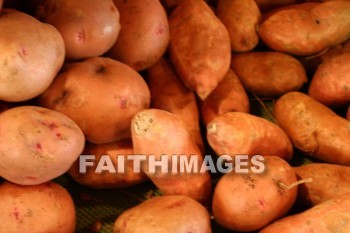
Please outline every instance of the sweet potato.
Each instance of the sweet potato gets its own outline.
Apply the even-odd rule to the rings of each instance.
[[[235,73],[230,69],[227,74],[224,78],[213,91],[205,100],[200,102],[201,114],[202,119],[205,125],[207,125],[218,115],[228,112],[233,112],[235,111],[249,113],[250,109],[250,104],[248,96],[241,82]]]
[[[0,184],[0,217],[2,220],[0,226],[0,233],[21,233],[26,232],[47,233],[51,232],[70,233],[74,233],[76,222],[75,208],[71,195],[60,185],[53,182],[49,182],[38,185],[18,185],[5,181]]]
[[[350,68],[349,64],[350,60],[350,54],[343,54],[336,56],[329,60],[324,62],[320,65],[318,67],[311,81],[308,91],[309,96],[322,103],[330,107],[336,107],[347,106],[350,102]]]
[[[279,126],[263,118],[246,113],[238,112],[227,112],[229,113],[222,114],[213,119],[207,126],[207,138],[210,146],[219,156],[224,155],[229,155],[233,157],[241,154],[250,156],[257,155],[264,155],[262,156],[271,155],[278,156],[286,160],[290,160],[293,152],[292,145],[287,136]]]
[[[229,68],[231,56],[230,39],[227,30],[220,20],[215,15],[205,1],[201,0],[187,0],[178,5],[169,17],[170,37],[170,42],[169,51],[171,60],[180,78],[188,88],[195,91],[199,97],[203,100],[211,93],[226,74]]]
[[[264,161],[265,169],[262,173],[255,173],[251,170],[246,174],[239,174],[234,171],[223,176],[219,181],[214,191],[212,207],[215,218],[221,225],[228,229],[240,232],[249,232],[257,230],[265,226],[271,222],[285,215],[295,202],[297,194],[297,187],[292,186],[297,180],[296,176],[292,168],[287,162],[280,158],[275,156],[266,156]]]
[[[273,223],[259,232],[262,233],[274,233],[278,232],[289,233],[296,233],[294,232],[303,233],[317,232],[328,233],[346,233],[350,231],[350,198],[347,196],[332,199],[315,206],[299,214],[294,215],[283,218]]]
[[[194,92],[185,87],[178,77],[172,65],[164,58],[162,58],[154,65],[147,70],[147,81],[151,96],[151,108],[166,110],[178,116],[185,122],[191,133],[193,138],[203,153],[204,151],[204,145],[200,129],[199,111],[195,94]]]
[[[346,118],[346,119],[350,120],[350,106],[349,106],[347,111]]]
[[[219,0],[217,7],[217,16],[223,23],[226,27],[229,33],[232,51],[237,52],[246,52],[251,50],[255,48],[259,41],[257,29],[261,16],[259,8],[254,0],[247,0],[243,1],[239,0]]]
[[[98,144],[86,143],[84,150],[80,156],[71,167],[68,172],[71,177],[77,182],[88,187],[99,189],[108,189],[128,187],[138,184],[146,180],[148,178],[141,172],[135,172],[133,169],[134,164],[132,160],[128,160],[128,156],[134,154],[131,139],[122,140],[103,144]],[[87,155],[91,155],[95,156],[92,166],[82,167],[84,165],[80,159]],[[108,156],[108,161],[112,161],[113,168],[109,167],[102,171],[98,170],[101,163],[109,166],[109,162],[105,164],[102,159],[103,156]],[[80,168],[85,169],[86,167],[86,173]],[[119,164],[120,161],[123,164]]]
[[[64,174],[78,157],[84,148],[85,139],[82,131],[70,118],[59,112],[44,108],[35,106],[20,106],[6,110],[0,114],[0,126],[1,130],[0,139],[0,153],[1,157],[0,168],[0,176],[14,183],[25,185],[31,185],[40,184],[46,182]]]
[[[342,195],[350,195],[350,189],[349,185],[350,179],[350,167],[346,166],[332,164],[322,163],[314,163],[293,168],[299,180],[303,180],[310,179],[310,182],[302,184],[298,187],[298,202],[304,205],[309,206],[313,206]]]
[[[295,58],[289,55],[277,52],[251,52],[247,53],[237,54],[232,56],[231,67],[242,82],[243,86],[249,91],[259,96],[266,97],[280,96],[281,95],[288,92],[298,90],[307,82],[307,78],[305,70],[302,64]]]
[[[98,1],[90,0],[45,0],[44,5],[38,12],[38,16],[43,21],[54,26],[62,35],[65,43],[66,53],[66,59],[73,60],[84,59],[92,57],[99,56],[103,54],[112,47],[119,35],[121,29],[119,12],[112,0],[102,0]]]
[[[108,55],[112,58],[120,61],[128,65],[134,69],[140,71],[148,68],[157,62],[165,52],[169,43],[169,27],[166,13],[159,0],[134,0],[130,1],[120,0],[113,0],[120,13],[121,30],[117,40],[113,47],[109,50]]]
[[[104,57],[93,57],[80,62],[69,63],[56,78],[50,86],[39,98],[39,105],[64,113],[78,124],[83,131],[88,141],[96,144],[107,143],[130,137],[130,126],[132,117],[138,112],[149,107],[150,103],[150,95],[148,87],[142,76],[130,67],[122,63],[112,59]]]
[[[289,9],[278,11],[270,16],[264,21],[261,24],[259,28],[259,34],[262,41],[272,49],[283,52],[302,56],[315,54],[345,41],[349,39],[350,31],[350,19],[349,15],[350,11],[350,1],[328,1],[330,2],[321,3],[310,10],[300,9]]]
[[[188,196],[204,204],[209,200],[211,189],[210,177],[208,171],[200,172],[193,167],[193,169],[181,171],[180,163],[180,159],[174,160],[175,157],[184,156],[188,161],[193,160],[193,164],[197,164],[200,169],[203,160],[203,156],[197,146],[184,122],[179,117],[174,114],[164,110],[154,109],[147,109],[139,112],[133,119],[131,127],[133,145],[135,154],[145,155],[150,162],[150,157],[154,155],[156,161],[166,161],[167,167],[153,171],[151,167],[154,163],[149,163],[142,167],[144,171],[164,195],[172,195],[176,194]]]
[[[186,232],[197,233],[211,233],[210,219],[207,210],[201,205],[199,203],[188,197],[179,195],[154,197],[122,213],[116,220],[114,226],[114,233],[125,233],[129,232],[138,233],[154,232],[161,233],[182,233]]]
[[[325,162],[343,165],[350,165],[350,134],[349,121],[339,116],[330,109],[302,92],[291,92],[284,95],[277,100],[274,109],[274,115],[280,127],[284,130],[291,140],[294,146],[301,151],[310,156]]]

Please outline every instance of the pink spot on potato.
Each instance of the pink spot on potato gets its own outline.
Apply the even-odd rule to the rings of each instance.
[[[83,30],[82,31],[78,31],[76,35],[76,38],[79,43],[83,43],[85,39],[85,34]]]
[[[127,108],[127,104],[128,104],[127,98],[123,97],[122,97],[119,102],[119,107],[122,109],[126,109]]]
[[[164,32],[165,31],[163,26],[161,25],[159,25],[156,30],[156,35],[162,35]]]
[[[259,207],[260,205],[263,209],[265,207],[265,203],[264,200],[260,199],[258,199],[258,200]]]
[[[37,151],[38,151],[42,150],[42,146],[41,143],[36,143],[35,147]]]
[[[13,211],[13,215],[17,221],[18,220],[20,219],[20,214],[17,208],[15,207]]]

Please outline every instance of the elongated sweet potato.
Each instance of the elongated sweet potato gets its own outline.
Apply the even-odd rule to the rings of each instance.
[[[265,170],[261,173],[255,173],[251,170],[246,174],[238,174],[233,171],[223,176],[219,181],[214,191],[212,207],[214,216],[219,223],[228,229],[240,232],[249,232],[257,230],[265,226],[271,222],[285,215],[295,202],[297,194],[297,187],[292,185],[298,180],[293,170],[287,162],[280,158],[275,156],[266,156],[264,159]]]
[[[203,100],[211,93],[226,74],[229,68],[231,56],[231,52],[229,35],[226,28],[222,23],[215,15],[205,1],[201,0],[187,0],[178,5],[169,17],[170,37],[170,44],[169,51],[171,60],[180,78],[188,88],[195,91],[199,97]]]
[[[350,31],[350,1],[328,1],[330,2],[321,3],[310,10],[300,9],[289,9],[278,11],[267,18],[259,27],[259,34],[264,43],[268,45],[271,49],[296,55],[308,55],[315,54],[335,45],[343,42],[349,39]]]
[[[222,114],[213,119],[207,126],[207,137],[209,144],[218,155],[229,155],[233,157],[241,154],[250,156],[257,155],[271,155],[278,156],[286,160],[290,160],[292,155],[292,145],[287,136],[279,126],[263,118],[249,114],[240,112],[227,112],[229,113]]]
[[[200,172],[195,167],[200,168],[203,161],[203,157],[198,147],[192,138],[190,133],[184,122],[177,116],[167,111],[155,109],[142,110],[133,118],[131,128],[133,145],[135,154],[145,155],[148,162],[143,168],[144,171],[164,195],[186,195],[204,204],[209,200],[211,189],[210,177],[208,171]],[[181,162],[183,158],[188,161],[193,161],[193,169],[185,169],[181,170]],[[153,154],[155,156],[153,160],[159,161],[163,161],[164,165],[156,167],[152,159]]]
[[[278,96],[293,90],[299,90],[307,80],[306,72],[302,64],[295,58],[289,55],[277,52],[249,52],[232,56],[231,67],[237,75],[246,89],[256,95],[265,97]]]
[[[339,116],[330,109],[302,92],[291,92],[284,95],[277,100],[274,109],[274,115],[279,125],[287,134],[295,147],[308,155],[323,161],[343,165],[350,165],[350,125],[349,121]]]
[[[186,232],[197,233],[211,233],[210,219],[207,210],[197,202],[192,199],[185,196],[177,195],[167,196],[155,197],[146,201],[122,213],[116,220],[114,226],[114,233],[149,233],[153,232],[160,233],[182,233]]]
[[[308,90],[308,94],[313,98],[318,101],[328,106],[332,107],[336,107],[347,106],[350,102],[350,68],[349,64],[350,60],[350,54],[341,54],[319,65],[312,79]]]
[[[302,184],[298,187],[298,202],[308,206],[315,205],[326,201],[342,195],[350,195],[350,189],[349,185],[350,179],[350,167],[346,166],[332,164],[322,163],[314,163],[292,168],[297,175],[298,179],[303,180],[310,179],[310,182]]]
[[[179,79],[172,65],[164,58],[162,58],[153,66],[147,70],[147,81],[151,96],[151,108],[162,109],[173,113],[181,118],[185,122],[191,133],[193,138],[196,142],[203,153],[204,151],[204,146],[202,136],[200,130],[200,126],[199,111],[195,93],[184,86],[182,82]]]
[[[289,233],[296,233],[294,232],[303,233],[317,232],[328,233],[345,233],[350,232],[350,199],[347,195],[346,197],[337,198],[324,202],[309,209],[299,214],[294,215],[283,218],[273,223],[259,232],[262,233],[274,233],[278,232]]]
[[[208,125],[210,121],[214,119],[218,115],[228,112],[232,112],[236,111],[249,113],[250,109],[250,105],[248,96],[241,82],[235,73],[230,69],[227,74],[210,95],[205,100],[200,102],[201,114],[202,119],[205,125]]]
[[[237,52],[246,52],[252,50],[258,44],[259,40],[257,29],[261,16],[259,8],[254,0],[247,0],[243,1],[239,0],[219,0],[217,7],[217,16],[223,23],[226,27],[229,33],[230,37],[231,47],[232,51]]]

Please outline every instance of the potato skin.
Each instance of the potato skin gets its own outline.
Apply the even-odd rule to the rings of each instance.
[[[130,137],[130,125],[132,117],[138,112],[149,107],[150,103],[150,95],[149,90],[145,81],[138,73],[128,66],[115,60],[103,57],[94,57],[83,61],[67,65],[50,86],[39,98],[39,105],[64,113],[78,124],[83,131],[88,141],[98,144],[103,143],[107,143]]]
[[[88,187],[98,189],[107,189],[122,188],[132,186],[140,183],[146,180],[147,178],[143,172],[134,172],[133,168],[134,164],[131,160],[127,160],[127,155],[133,155],[133,149],[131,139],[122,140],[103,144],[98,144],[86,143],[84,150],[81,156],[86,155],[95,155],[95,160],[94,165],[87,167],[86,173],[81,173],[79,170],[80,162],[78,158],[71,167],[67,173],[77,182]],[[108,155],[117,173],[113,173],[108,171],[100,173],[95,172],[95,171],[102,156]],[[118,171],[118,157],[124,157],[125,162],[124,165],[125,172]]]
[[[201,0],[189,0],[183,2],[175,8],[169,17],[170,37],[170,41],[169,50],[170,58],[180,78],[188,88],[195,91],[202,101],[211,93],[226,74],[229,68],[231,56],[231,52],[229,35],[226,28],[222,23],[215,15],[205,1]]]
[[[311,178],[312,182],[305,183],[298,186],[298,202],[304,205],[309,206],[313,206],[342,195],[350,195],[350,188],[348,185],[350,181],[350,167],[346,166],[332,164],[322,163],[314,163],[293,168],[299,180],[307,179]]]
[[[303,233],[315,232],[330,233],[336,232],[339,233],[345,233],[349,232],[350,228],[350,216],[349,212],[350,206],[350,200],[348,196],[343,197],[335,198],[319,204],[299,214],[294,215],[283,218],[273,223],[260,231],[260,233],[274,233],[278,232],[289,233],[296,233],[294,232]]]
[[[67,190],[58,184],[53,182],[49,182],[38,185],[25,185],[27,186],[17,185],[6,181],[0,184],[0,217],[2,221],[0,225],[0,233],[21,233],[31,231],[29,232],[44,233],[54,232],[67,233],[75,233],[75,223],[76,225],[75,207],[71,197]]]
[[[294,203],[297,195],[297,186],[289,189],[281,186],[281,184],[288,186],[297,181],[294,171],[287,162],[280,158],[275,156],[266,156],[264,161],[265,169],[263,173],[254,173],[251,171],[247,174],[239,174],[233,171],[224,175],[219,181],[214,191],[212,209],[216,220],[223,226],[231,230],[242,232],[249,232],[257,230],[265,226],[271,222],[285,215]]]
[[[310,10],[300,9],[288,9],[276,12],[262,22],[259,28],[259,34],[262,41],[272,49],[278,51],[302,56],[315,54],[345,41],[349,38],[350,30],[349,32],[350,19],[349,15],[350,9],[350,2],[346,1],[330,1],[319,4]]]
[[[264,156],[271,155],[278,156],[286,160],[290,160],[293,152],[291,142],[287,136],[279,126],[263,118],[246,113],[238,112],[229,112],[220,115],[213,119],[207,126],[207,135],[208,143],[217,155],[229,155],[233,157],[237,155],[247,155],[251,156],[256,155],[260,155]]]
[[[42,23],[33,17],[24,13],[10,9],[3,9],[0,15],[0,62],[1,66],[0,73],[0,99],[5,101],[16,102],[25,101],[33,98],[39,95],[46,90],[57,74],[63,63],[65,55],[65,46],[61,35],[55,28],[49,25]],[[23,27],[25,24],[25,30]]]
[[[204,144],[200,129],[200,122],[199,111],[195,93],[184,86],[170,62],[166,58],[161,58],[158,62],[146,71],[148,87],[149,87],[151,95],[151,108],[162,109],[173,113],[181,118],[185,122],[191,133],[193,138],[200,149],[204,153]]]
[[[244,87],[250,92],[263,97],[272,97],[279,96],[288,92],[298,90],[307,82],[307,78],[305,70],[302,64],[292,56],[278,52],[250,52],[239,54],[232,56],[231,67],[240,79]]]
[[[163,196],[151,198],[136,206],[123,212],[116,220],[114,226],[114,233],[124,233],[128,232],[139,233],[149,232],[158,233],[183,233],[187,232],[196,233],[211,233],[210,219],[207,210],[201,205],[199,203],[188,197],[179,195],[172,195],[170,196]]]
[[[225,77],[205,100],[200,102],[201,116],[203,122],[205,126],[209,124],[215,117],[221,114],[228,112],[233,112],[235,111],[249,113],[250,109],[250,104],[248,96],[241,82],[235,73],[230,69]]]
[[[200,169],[203,161],[203,155],[193,139],[188,129],[182,119],[176,115],[165,110],[153,109],[148,109],[139,112],[134,117],[131,126],[132,140],[135,154],[144,155],[149,159],[150,155],[154,155],[158,161],[164,155],[168,160],[168,172],[151,172],[150,168],[147,164],[141,168],[164,195],[183,195],[188,196],[205,205],[208,203],[211,195],[211,183],[208,171],[201,172],[197,171],[189,171],[185,170],[182,172],[179,171],[179,160],[175,161],[171,158],[175,156],[183,156],[189,159],[190,157],[194,158],[194,163],[198,163]],[[174,165],[178,170],[173,170]]]
[[[157,62],[165,52],[168,46],[170,38],[168,21],[166,11],[158,0],[135,0],[131,1],[119,0],[113,0],[120,13],[121,30],[117,40],[113,46],[109,51],[107,55],[126,64],[138,71],[145,70]]]
[[[309,96],[322,103],[330,107],[336,107],[347,106],[350,102],[350,68],[349,64],[350,60],[350,54],[345,53],[334,57],[318,66],[318,67],[311,81],[308,91]]]
[[[119,12],[112,0],[102,0],[98,1],[90,0],[45,0],[43,10],[40,14],[43,21],[52,25],[58,29],[62,35],[64,39],[66,50],[66,59],[71,60],[76,60],[99,56],[103,54],[112,47],[118,37],[120,31]]]
[[[343,165],[350,165],[350,144],[349,121],[335,114],[332,110],[305,94],[300,92],[291,92],[284,95],[277,100],[274,109],[274,115],[279,125],[286,133],[295,147],[308,155],[325,162]]]
[[[229,33],[232,51],[237,52],[246,52],[251,50],[255,48],[259,41],[257,29],[261,16],[259,8],[254,0],[247,0],[243,1],[239,0],[219,0],[217,6],[217,16],[223,23],[226,27]]]
[[[65,173],[81,153],[84,147],[85,139],[81,129],[70,119],[61,113],[45,108],[34,106],[20,106],[6,110],[0,114],[0,126],[1,130],[0,139],[0,152],[1,156],[0,171],[0,176],[14,183],[26,185],[33,185],[43,183],[55,178]]]

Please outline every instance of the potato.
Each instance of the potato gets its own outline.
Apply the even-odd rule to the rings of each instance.
[[[262,173],[255,173],[250,169],[249,173],[241,174],[234,172],[228,173],[221,177],[215,188],[212,205],[212,209],[216,220],[223,226],[231,230],[242,232],[249,232],[257,230],[265,226],[271,222],[285,215],[295,202],[297,194],[297,187],[287,187],[298,181],[292,168],[287,162],[280,158],[275,156],[266,156],[264,161],[265,169]]]
[[[350,165],[350,134],[349,121],[339,116],[324,105],[305,94],[300,92],[291,92],[284,95],[277,100],[274,109],[274,115],[280,127],[284,130],[291,140],[295,148],[314,158],[318,159],[325,162],[343,165]]]
[[[224,77],[228,71],[230,64],[231,55],[230,40],[228,32],[224,25],[215,15],[208,5],[202,0],[187,0],[180,4],[176,8],[169,17],[170,36],[170,41],[169,52],[171,60],[180,78],[189,89],[194,90],[199,97],[203,100],[215,89],[218,84]]]
[[[126,64],[138,71],[144,70],[155,64],[160,59],[167,49],[170,39],[167,15],[159,0],[135,0],[131,1],[117,0],[113,0],[120,12],[121,30],[118,39],[108,53],[109,56]]]
[[[112,47],[118,37],[120,31],[119,12],[112,0],[102,0],[98,1],[90,0],[46,0],[41,12],[39,12],[41,20],[52,25],[57,28],[62,35],[66,46],[66,59],[84,59],[92,57],[99,56],[103,54]]]
[[[47,90],[39,97],[39,105],[56,110],[65,114],[77,123],[81,127],[88,141],[97,144],[111,142],[125,138],[129,138],[131,134],[130,127],[132,117],[139,111],[148,108],[150,104],[150,94],[146,83],[138,73],[128,66],[120,62],[104,57],[95,57],[68,65]]]
[[[346,233],[350,231],[350,215],[349,211],[350,207],[350,198],[347,196],[341,198],[337,198],[324,202],[309,209],[299,214],[289,216],[275,222],[268,226],[264,229],[259,232],[262,233],[274,233],[278,232],[289,233],[294,233],[296,232],[301,233],[314,232],[331,233],[335,232],[340,233]]]
[[[297,3],[298,0],[255,0],[256,4],[258,5],[260,10],[263,11],[268,11],[274,9],[279,8],[283,6]]]
[[[349,39],[350,31],[350,19],[349,15],[350,9],[350,1],[328,1],[330,2],[321,3],[310,10],[300,9],[289,9],[278,11],[263,21],[259,28],[260,39],[268,46],[272,49],[278,51],[302,56],[315,54],[345,41]]]
[[[21,233],[25,232],[46,233],[54,232],[67,233],[75,233],[75,223],[76,225],[75,207],[71,197],[67,190],[58,184],[53,182],[48,182],[43,184],[26,186],[18,185],[5,181],[0,184],[0,216],[1,220],[0,229],[0,233]]]
[[[237,75],[246,89],[250,92],[263,97],[272,97],[279,96],[288,92],[298,90],[307,82],[307,78],[305,70],[302,64],[295,58],[286,54],[275,52],[250,52],[248,53],[243,53],[232,56],[231,67]]]
[[[10,181],[18,184],[29,185],[44,183],[65,173],[82,152],[85,141],[83,133],[77,125],[70,119],[66,116],[58,112],[45,108],[34,106],[20,106],[6,110],[0,114],[0,126],[1,130],[0,139],[0,152],[1,156],[0,169],[0,176]]]
[[[254,0],[247,0],[243,1],[239,0],[218,0],[217,11],[217,16],[223,23],[226,27],[229,33],[232,51],[237,52],[246,52],[251,50],[255,48],[259,41],[257,29],[261,16],[259,8]]]
[[[61,35],[54,27],[42,23],[31,16],[18,11],[7,9],[3,9],[0,15],[0,62],[1,66],[0,73],[0,99],[5,101],[18,102],[31,99],[39,95],[46,90],[57,74],[63,63],[65,54],[64,42]]]
[[[229,155],[233,157],[237,155],[247,155],[251,156],[256,155],[260,155],[264,156],[271,155],[278,156],[286,160],[290,160],[293,152],[292,144],[287,136],[279,126],[263,118],[246,113],[238,112],[229,112],[220,115],[213,119],[207,126],[207,139],[210,146],[219,156],[224,155]]]
[[[134,149],[134,153],[140,155],[145,155],[146,163],[142,168],[146,174],[164,195],[183,195],[188,196],[204,204],[208,203],[211,193],[211,186],[209,174],[207,170],[200,172],[201,166],[203,163],[203,156],[182,119],[176,115],[165,110],[153,109],[149,109],[138,112],[133,119],[131,126],[132,138]],[[181,166],[183,159],[194,166],[188,165],[191,169],[186,169],[186,166]],[[156,163],[151,161],[163,161],[161,166],[155,166]],[[196,165],[198,169],[194,169]]]
[[[218,115],[228,112],[233,112],[235,111],[249,113],[250,109],[250,104],[248,96],[241,82],[235,73],[230,69],[226,76],[224,78],[206,99],[206,100],[200,102],[201,114],[202,119],[205,125],[207,125]]]
[[[176,6],[185,1],[186,0],[161,0],[161,2],[167,9],[176,7]]]
[[[0,12],[1,12],[3,4],[3,0],[0,0]]]
[[[77,182],[88,187],[98,189],[110,189],[128,187],[138,184],[146,180],[148,178],[141,172],[135,172],[133,169],[134,164],[132,160],[128,160],[128,156],[133,155],[133,149],[131,139],[122,140],[103,144],[97,144],[87,143],[79,159],[76,160],[68,172],[71,177]],[[93,155],[95,158],[91,166],[84,166],[84,163],[89,161],[83,157],[87,155]],[[108,156],[108,161],[112,161],[113,169],[109,167],[108,171],[103,167],[100,173],[101,166],[109,166],[110,162],[105,162],[103,157]],[[124,161],[124,164],[119,164],[119,161]],[[87,168],[85,173],[83,169]],[[122,168],[119,171],[118,168]]]
[[[195,93],[186,88],[180,80],[173,67],[165,58],[162,58],[154,65],[147,70],[147,81],[151,95],[151,107],[168,111],[180,117],[186,124],[193,138],[203,153],[204,151],[204,145],[200,129],[199,111],[196,98]]]
[[[308,91],[309,96],[322,103],[330,107],[336,107],[347,106],[350,102],[350,69],[349,65],[350,59],[350,54],[341,54],[319,65],[311,81]]]
[[[322,163],[314,163],[293,168],[299,180],[303,180],[310,179],[310,182],[304,183],[298,187],[298,202],[304,205],[309,206],[313,206],[334,198],[343,195],[350,195],[350,187],[347,185],[350,181],[350,167],[346,166],[332,164]]]
[[[188,197],[179,195],[172,195],[170,196],[163,196],[151,198],[136,206],[123,212],[116,220],[114,226],[114,233],[124,233],[128,232],[139,233],[151,232],[158,233],[182,233],[186,232],[197,233],[211,233],[210,219],[207,210],[201,205],[199,203]]]

